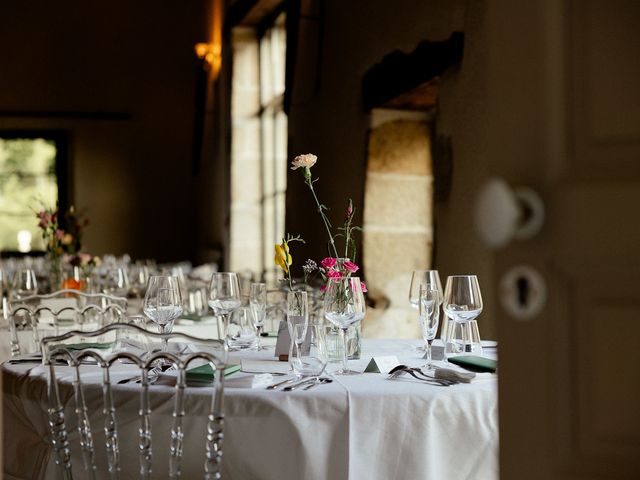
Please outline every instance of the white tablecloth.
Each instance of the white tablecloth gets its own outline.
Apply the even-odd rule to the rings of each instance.
[[[337,376],[332,384],[318,386],[308,391],[284,392],[250,388],[252,375],[238,373],[227,378],[225,392],[226,415],[223,466],[226,479],[352,479],[448,479],[498,479],[498,459],[497,378],[486,374],[470,383],[446,387],[432,386],[409,378],[391,381],[384,374],[373,373],[351,376]],[[4,478],[56,478],[51,449],[47,439],[46,388],[42,366],[30,364],[5,365],[3,369],[4,411]],[[183,478],[201,478],[205,415],[211,395],[207,387],[188,388],[189,414],[186,424],[186,457]],[[139,385],[129,384],[117,387],[115,399],[119,409],[118,424],[123,464],[137,467],[137,418]],[[362,370],[373,355],[396,355],[405,364],[421,365],[420,355],[414,348],[420,342],[383,340],[364,340],[362,360],[350,362],[353,368]],[[166,417],[153,423],[154,438],[167,437],[172,406],[172,387],[155,384],[153,391],[154,411]],[[101,392],[96,388],[88,394],[88,403],[95,406],[91,421],[99,446],[102,423]],[[158,441],[154,445],[154,471],[160,472],[165,459],[164,446]],[[244,358],[271,359],[272,351],[243,353]],[[72,425],[68,435],[73,447],[79,441]],[[129,366],[121,365],[120,376],[130,376]],[[231,362],[239,361],[239,354],[231,354]],[[121,478],[138,478],[133,474]],[[70,409],[67,418],[74,417]],[[70,380],[70,373],[62,381]]]

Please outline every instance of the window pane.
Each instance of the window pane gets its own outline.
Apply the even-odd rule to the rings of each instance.
[[[284,15],[281,15],[259,40],[255,31],[243,27],[234,29],[233,36],[234,49],[232,92],[232,185],[230,270],[252,270],[258,278],[262,274],[267,282],[274,282],[276,272],[273,262],[273,243],[280,242],[284,235],[284,216],[287,164],[287,120],[282,107],[285,75],[285,38]]]
[[[43,204],[48,207],[54,207],[58,199],[58,190],[56,174],[56,159],[57,149],[54,141],[38,138],[4,139],[0,138],[0,250],[19,250],[18,232],[25,231],[31,234],[31,249],[45,249],[36,221],[34,210],[39,210]]]

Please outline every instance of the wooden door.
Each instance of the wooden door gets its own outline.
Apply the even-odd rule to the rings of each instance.
[[[524,136],[538,153],[525,152],[520,159],[505,159],[495,168],[514,184],[527,182],[540,191],[547,205],[547,223],[537,239],[512,245],[495,258],[495,282],[514,264],[527,263],[543,272],[550,296],[544,312],[532,321],[519,321],[501,312],[499,320],[500,360],[499,392],[501,479],[640,479],[640,2],[630,0],[532,1],[526,14],[507,2],[499,2],[505,10],[491,13],[501,33],[492,32],[495,46],[507,55],[500,62],[513,61],[529,73],[529,82],[511,90],[505,79],[495,81],[495,88],[504,87],[509,101],[531,107],[519,112],[518,128],[532,129]],[[514,46],[502,47],[496,35],[511,36]],[[502,19],[513,22],[508,27],[498,21]]]

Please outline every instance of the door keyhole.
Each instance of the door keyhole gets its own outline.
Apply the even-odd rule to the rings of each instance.
[[[529,296],[530,286],[527,278],[523,276],[519,276],[516,282],[518,293],[518,301],[521,307],[525,307],[527,305]]]

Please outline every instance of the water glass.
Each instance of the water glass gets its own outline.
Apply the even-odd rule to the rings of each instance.
[[[467,352],[480,353],[481,349],[476,319],[482,311],[483,307],[482,299],[477,277],[473,275],[458,275],[448,277],[446,284],[444,298],[444,312],[451,320],[446,328],[445,337],[445,355],[450,355]]]
[[[311,324],[307,326],[303,324],[296,324],[293,331],[293,339],[295,347],[290,356],[290,361],[295,375],[300,376],[320,376],[323,372],[327,363],[327,351],[325,337],[325,326],[318,324]],[[308,348],[302,348],[306,338],[308,341]]]
[[[257,338],[255,329],[253,325],[252,316],[250,309],[246,307],[240,307],[231,313],[225,328],[225,340],[230,350],[243,350],[252,348],[256,345]]]

